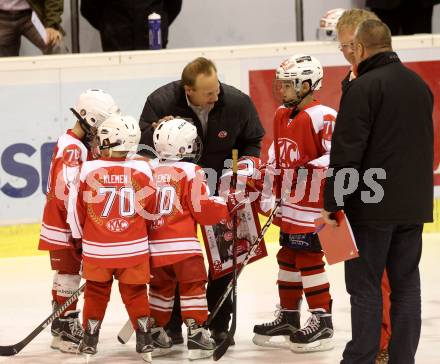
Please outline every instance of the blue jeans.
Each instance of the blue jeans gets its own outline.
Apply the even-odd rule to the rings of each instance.
[[[382,304],[381,281],[384,269],[387,269],[391,290],[391,338],[389,346],[389,364],[410,364],[415,363],[415,356],[420,336],[421,324],[421,301],[419,265],[422,248],[422,224],[352,224],[352,230],[358,246],[360,258],[345,261],[345,278],[347,291],[350,295],[351,308],[352,340],[347,343],[341,364],[374,364],[376,356],[379,350],[382,318]]]

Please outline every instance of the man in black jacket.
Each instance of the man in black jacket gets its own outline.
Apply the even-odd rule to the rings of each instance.
[[[366,20],[358,26],[354,41],[355,55],[358,66],[358,77],[348,85],[342,97],[332,141],[330,164],[333,174],[327,178],[325,189],[324,217],[329,224],[337,224],[331,217],[332,212],[344,209],[352,225],[353,232],[358,246],[360,258],[347,261],[345,265],[347,290],[351,297],[352,339],[346,346],[341,364],[352,364],[374,363],[379,347],[382,312],[381,279],[385,266],[388,273],[391,289],[391,320],[392,332],[389,347],[389,362],[403,364],[413,363],[420,335],[421,318],[420,276],[418,266],[421,254],[423,222],[432,221],[433,199],[433,96],[425,82],[416,74],[405,67],[391,48],[391,33],[385,24],[377,20]]]
[[[213,62],[205,58],[200,57],[187,64],[182,73],[181,80],[172,82],[161,87],[148,96],[140,118],[140,127],[142,132],[141,143],[153,147],[153,128],[159,120],[172,116],[176,116],[187,119],[195,124],[203,145],[202,157],[197,163],[204,168],[214,170],[219,178],[226,159],[230,159],[232,149],[237,148],[240,156],[259,156],[261,141],[264,135],[264,131],[254,105],[249,97],[234,87],[225,84],[218,81],[216,68]],[[230,296],[225,302],[210,326],[214,339],[218,342],[225,338],[228,328],[232,306]],[[231,274],[221,278],[209,281],[207,291],[208,309],[212,309],[222,295],[231,278]],[[168,327],[168,331],[174,342],[182,342],[181,333],[180,302],[176,294],[172,318]],[[215,190],[216,178],[214,184],[210,186],[211,190]],[[207,180],[212,183],[212,178]]]
[[[365,9],[352,8],[345,11],[340,17],[336,25],[337,35],[339,43],[339,50],[343,53],[344,57],[351,65],[350,70],[341,83],[343,92],[348,86],[350,82],[356,79],[357,67],[353,45],[355,33],[357,26],[367,19],[379,19],[375,14]],[[388,346],[391,334],[390,309],[390,288],[387,274],[384,272],[382,283],[382,291],[383,313],[381,333],[380,351],[376,360],[376,364],[388,363]]]

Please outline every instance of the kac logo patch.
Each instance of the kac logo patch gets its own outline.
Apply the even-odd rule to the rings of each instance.
[[[292,164],[300,159],[300,154],[299,149],[297,143],[287,138],[279,138],[278,143],[280,159],[280,168],[289,168]]]
[[[222,139],[225,138],[226,138],[226,137],[228,133],[224,130],[223,130],[218,133],[218,137]]]
[[[107,222],[106,227],[109,231],[114,232],[122,232],[126,230],[128,228],[129,224],[125,219],[120,218],[116,218]]]

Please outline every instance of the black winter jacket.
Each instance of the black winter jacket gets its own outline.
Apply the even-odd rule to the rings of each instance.
[[[208,120],[208,130],[204,138],[201,124],[197,116],[188,105],[181,81],[175,81],[161,87],[148,96],[139,122],[142,133],[141,143],[153,146],[152,136],[153,132],[151,124],[168,115],[178,116],[192,120],[196,126],[199,134],[203,141],[203,151],[202,156],[198,164],[205,168],[211,168],[219,172],[224,168],[224,161],[231,158],[231,149],[237,148],[240,156],[259,156],[261,147],[261,141],[265,133],[254,105],[249,96],[243,93],[234,87],[221,83],[219,98],[210,112]]]
[[[432,221],[433,201],[433,97],[429,88],[418,75],[404,66],[394,52],[383,52],[370,57],[359,64],[357,78],[349,83],[343,93],[333,135],[329,167],[334,169],[333,176],[326,179],[324,209],[333,212],[343,208],[352,222],[420,223]],[[335,173],[344,168],[352,168],[359,172],[360,180],[357,190],[343,198],[344,206],[338,206],[334,193],[335,187]],[[386,179],[380,179],[373,174],[374,183],[364,181],[369,177],[364,173],[371,168],[382,168],[386,173]],[[375,203],[365,202],[368,196],[376,197],[381,202]],[[374,184],[379,184],[383,189],[383,199],[380,193]]]

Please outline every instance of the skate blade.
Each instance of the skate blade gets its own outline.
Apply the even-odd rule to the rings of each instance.
[[[50,347],[53,349],[58,350],[60,345],[61,340],[60,336],[54,336],[51,343]]]
[[[152,352],[149,352],[145,353],[141,353],[140,355],[143,360],[144,361],[150,364],[152,363]]]
[[[188,359],[191,360],[196,360],[210,357],[213,355],[214,351],[215,350],[208,350],[196,349],[192,349],[188,351]]]
[[[292,343],[290,344],[290,348],[293,352],[297,353],[316,352],[325,351],[333,349],[333,343],[331,338],[327,339],[324,339],[316,341],[311,343],[305,344]]]
[[[281,336],[269,336],[257,334],[255,334],[252,341],[255,345],[263,347],[271,347],[276,348],[289,349],[290,345],[290,340],[289,336],[285,335]],[[285,341],[279,340],[274,340],[275,338],[279,339],[283,338],[284,340]]]
[[[78,350],[79,345],[71,342],[68,342],[61,340],[58,348],[61,352],[71,354],[75,354],[79,351]]]
[[[173,348],[155,348],[152,353],[152,356],[153,358],[167,355],[171,353],[172,349]]]

